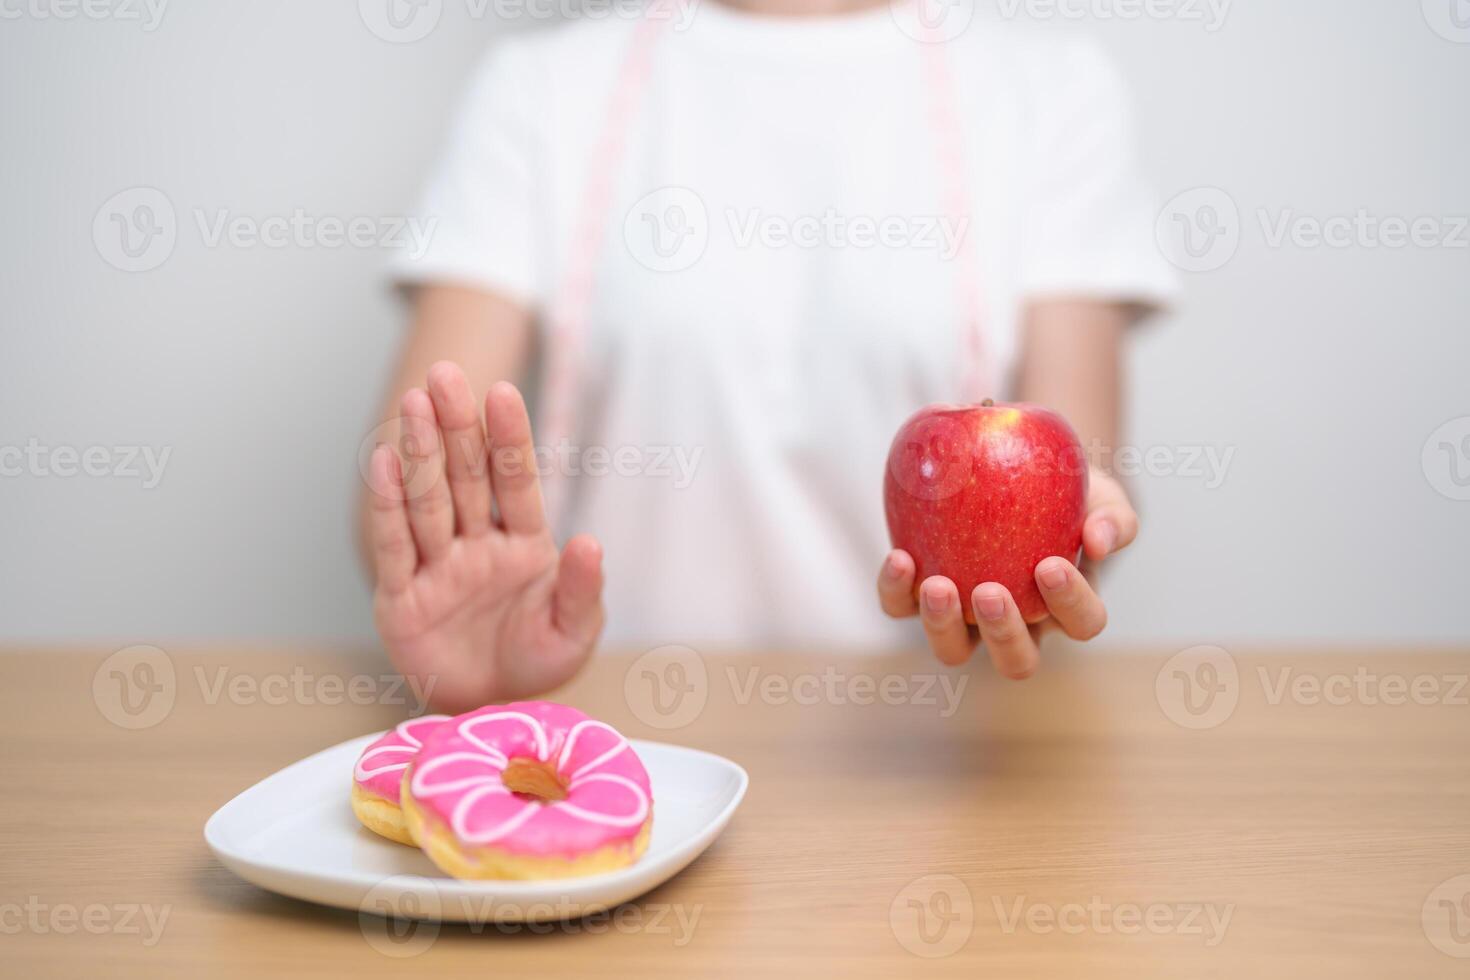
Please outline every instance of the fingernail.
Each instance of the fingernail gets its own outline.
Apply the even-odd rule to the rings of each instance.
[[[1118,533],[1117,528],[1113,522],[1108,520],[1101,521],[1102,536],[1102,540],[1106,552],[1111,553],[1117,541]]]
[[[977,611],[980,617],[988,621],[998,621],[1004,618],[1005,612],[1005,603],[1003,597],[989,593],[983,593],[976,598]]]
[[[885,560],[883,568],[883,573],[886,578],[895,579],[898,577],[898,568],[896,560],[891,553]]]
[[[921,600],[927,612],[933,615],[941,615],[949,609],[951,597],[946,592],[935,595],[926,590],[921,593]]]
[[[1059,559],[1052,558],[1045,561],[1038,567],[1038,577],[1043,587],[1052,591],[1060,591],[1066,587],[1068,579],[1064,563]]]

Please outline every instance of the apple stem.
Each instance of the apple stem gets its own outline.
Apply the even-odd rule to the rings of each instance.
[[[989,398],[985,398],[981,403],[981,407],[993,407],[995,403],[993,399]]]

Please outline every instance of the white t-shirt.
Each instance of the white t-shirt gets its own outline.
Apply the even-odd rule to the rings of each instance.
[[[1172,288],[1168,267],[1153,245],[1154,204],[1134,178],[1126,102],[1119,77],[1093,45],[1057,34],[975,23],[947,48],[954,112],[962,126],[970,220],[948,214],[933,112],[939,98],[920,43],[899,28],[887,5],[862,14],[810,19],[756,17],[707,0],[657,41],[619,152],[605,153],[610,99],[618,88],[636,20],[611,16],[499,41],[479,70],[422,206],[438,223],[426,253],[399,262],[402,281],[467,283],[517,298],[543,314],[560,301],[593,167],[610,168],[610,193],[588,306],[571,444],[582,452],[557,464],[574,472],[554,522],[559,537],[590,531],[605,545],[607,646],[627,648],[681,642],[698,648],[758,644],[868,649],[914,642],[916,625],[887,620],[876,604],[874,579],[889,544],[880,500],[884,462],[893,432],[920,405],[959,398],[965,324],[957,267],[968,254],[982,295],[983,349],[999,379],[1013,366],[1022,298],[1048,293],[1155,301]],[[962,234],[974,235],[969,253],[953,244]]]

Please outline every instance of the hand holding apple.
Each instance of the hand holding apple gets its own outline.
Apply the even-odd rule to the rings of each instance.
[[[966,623],[978,623],[980,635],[1000,672],[1017,679],[1033,673],[1038,659],[1035,639],[1052,622],[1076,639],[1088,639],[1102,631],[1107,610],[1075,565],[1079,550],[1094,561],[1127,545],[1137,533],[1137,518],[1121,486],[1112,477],[1088,467],[1074,432],[1060,416],[1035,406],[985,404],[978,406],[930,406],[909,419],[895,437],[885,477],[885,508],[894,545],[879,576],[880,601],[890,616],[907,616],[919,611],[932,648],[944,663],[961,663],[970,656],[976,639]]]

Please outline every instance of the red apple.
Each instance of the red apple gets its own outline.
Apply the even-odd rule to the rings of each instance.
[[[978,583],[997,582],[1009,589],[1027,623],[1043,620],[1048,612],[1034,579],[1035,566],[1048,556],[1061,556],[1076,563],[1080,551],[1088,485],[1086,458],[1073,428],[1058,414],[1033,405],[985,402],[978,406],[932,405],[918,411],[899,430],[890,448],[884,484],[885,513],[893,547],[908,551],[916,565],[915,589],[930,575],[950,577],[958,587],[966,621],[975,622],[970,597]]]

